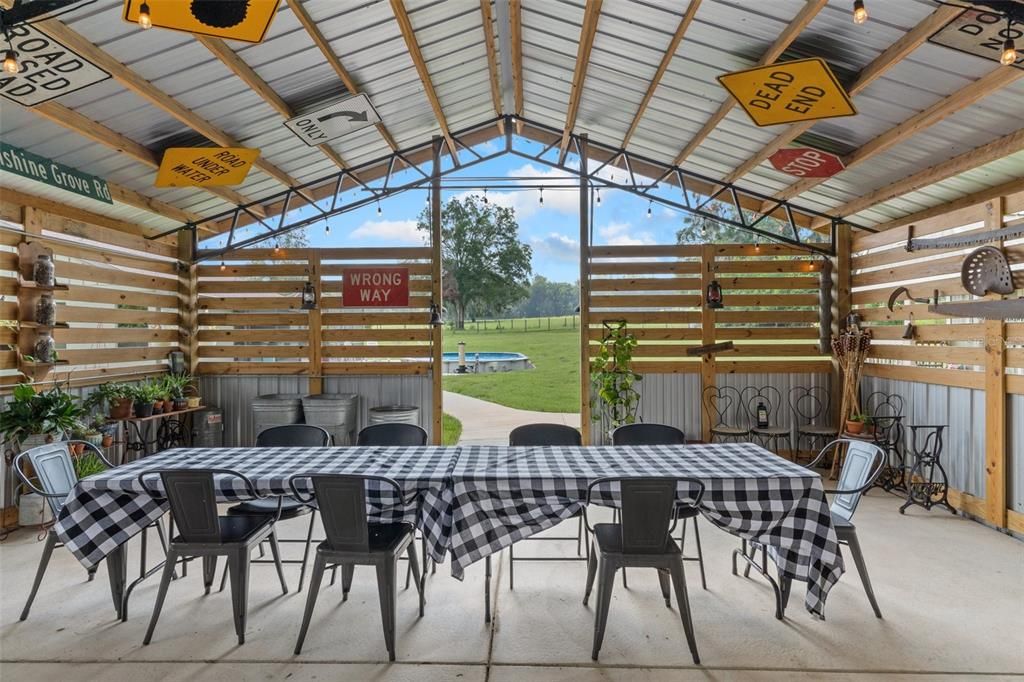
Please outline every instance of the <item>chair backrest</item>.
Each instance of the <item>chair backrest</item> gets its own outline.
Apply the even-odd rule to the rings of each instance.
[[[299,499],[306,501],[310,499],[308,495],[303,495],[296,483],[300,480],[311,480],[317,507],[321,514],[327,544],[331,549],[343,551],[366,552],[369,548],[369,533],[366,508],[366,486],[368,481],[378,481],[393,488],[400,500],[403,490],[394,480],[384,477],[337,474],[327,475],[300,475],[290,479],[290,485],[295,496]]]
[[[685,444],[685,434],[679,429],[669,425],[645,423],[626,424],[615,429],[612,434],[613,445],[664,445]]]
[[[753,427],[757,427],[757,411],[759,406],[763,404],[766,408],[769,426],[779,426],[779,409],[783,401],[781,392],[773,386],[764,386],[760,387],[748,386],[741,391],[741,402],[749,420],[749,424]]]
[[[702,391],[702,400],[706,414],[710,417],[713,427],[722,426],[738,427],[746,418],[745,411],[742,407],[742,400],[739,390],[730,386],[709,386]]]
[[[328,447],[331,443],[331,437],[329,432],[319,426],[304,424],[293,424],[270,427],[260,432],[256,438],[256,447]]]
[[[849,521],[853,515],[865,490],[872,485],[884,466],[885,454],[881,448],[873,444],[857,440],[842,440],[838,442],[846,445],[845,459],[837,483],[837,491],[834,495],[830,509],[833,515]]]
[[[621,535],[623,553],[630,554],[664,554],[669,536],[674,526],[678,507],[677,492],[680,483],[686,483],[691,491],[696,490],[696,494],[691,494],[692,504],[699,504],[704,492],[703,482],[693,478],[659,477],[627,478],[610,477],[596,480],[588,487],[588,506],[594,487],[618,483],[620,490]]]
[[[67,443],[57,442],[35,447],[20,453],[15,460],[14,468],[18,476],[25,484],[39,489],[47,495],[46,499],[55,517],[60,513],[66,498],[78,481]],[[24,469],[24,464],[27,460],[34,474],[27,474]]]
[[[167,499],[172,517],[182,539],[188,543],[218,543],[222,540],[217,509],[217,497],[214,479],[216,475],[231,476],[240,479],[252,497],[259,497],[251,481],[242,474],[228,469],[164,469],[144,472],[138,476],[138,481],[144,490],[156,499]],[[157,475],[162,483],[163,491],[153,487],[154,479]]]
[[[367,426],[358,433],[357,445],[364,446],[423,446],[427,444],[428,434],[421,426],[405,423],[384,423]]]
[[[583,443],[580,431],[568,425],[547,423],[521,425],[512,430],[509,435],[509,446],[579,446]]]
[[[830,424],[830,395],[826,387],[822,386],[807,387],[803,386],[796,386],[789,392],[789,401],[794,423],[801,424],[821,425],[818,421],[824,421],[825,425]]]

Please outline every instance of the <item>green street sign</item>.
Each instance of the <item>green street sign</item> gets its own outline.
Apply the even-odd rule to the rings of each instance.
[[[113,204],[107,183],[104,179],[87,174],[73,168],[31,153],[15,146],[0,142],[0,169],[64,190],[109,204]]]

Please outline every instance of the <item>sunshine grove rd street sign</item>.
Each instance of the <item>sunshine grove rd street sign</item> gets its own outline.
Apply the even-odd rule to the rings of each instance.
[[[149,10],[152,26],[191,33],[255,43],[261,42],[276,14],[280,0],[148,0]],[[138,21],[139,11],[144,0],[125,0],[123,19],[133,23]]]
[[[342,269],[343,279],[343,307],[405,307],[409,305],[409,267],[348,267]]]
[[[75,169],[0,141],[0,169],[27,178],[38,181],[50,186],[113,205],[107,182],[101,178],[87,174]]]
[[[285,122],[286,126],[309,146],[318,146],[357,130],[381,122],[380,118],[366,95],[356,95],[316,111],[295,117]]]
[[[757,126],[766,126],[811,120],[854,115],[856,111],[849,97],[825,62],[817,57],[769,65],[719,76],[718,80],[735,97]]]
[[[222,186],[235,185],[243,182],[250,168],[260,153],[260,149],[211,147],[213,148],[168,148],[164,153],[155,183],[156,187],[211,186]]]
[[[967,9],[930,37],[929,42],[989,59],[999,59],[1003,49],[1003,42],[1008,39],[1017,41],[1018,58],[1013,65],[1024,70],[1024,52],[1019,41],[1024,37],[1024,23],[1017,21],[1011,21],[1008,27],[1006,18],[993,13],[971,9]]]
[[[21,70],[16,74],[0,73],[0,95],[23,106],[30,107],[81,89],[111,77],[108,73],[47,35],[26,23],[7,28],[12,48],[17,52]]]
[[[831,177],[845,168],[841,159],[836,155],[809,147],[798,147],[781,149],[773,154],[769,159],[775,169],[788,174],[804,178],[824,178]]]

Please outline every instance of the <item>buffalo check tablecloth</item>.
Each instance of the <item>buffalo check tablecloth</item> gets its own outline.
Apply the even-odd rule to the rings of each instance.
[[[402,488],[404,497],[415,500],[404,506],[389,486],[368,482],[368,514],[372,522],[413,522],[426,536],[432,557],[437,561],[443,561],[450,534],[450,488],[447,484],[458,453],[456,448],[427,447],[234,448],[178,448],[165,451],[84,479],[71,491],[54,527],[60,540],[87,568],[95,565],[115,549],[163,515],[168,509],[167,501],[159,502],[144,492],[138,481],[139,473],[168,468],[176,469],[203,468],[232,470],[249,477],[260,494],[284,494],[290,492],[289,481],[292,476],[305,473],[378,475],[394,479]],[[217,476],[215,480],[220,502],[247,498],[243,482],[232,476]]]
[[[697,478],[707,486],[700,507],[704,516],[715,525],[739,537],[766,546],[782,573],[807,582],[806,608],[821,618],[828,592],[845,570],[820,476],[751,443],[680,446],[545,447],[463,446],[452,473],[452,533],[450,549],[456,578],[469,564],[573,516],[583,507],[589,482],[602,477],[676,476]],[[616,506],[617,486],[609,486],[597,494],[602,504]],[[690,491],[681,486],[679,498],[685,502]]]

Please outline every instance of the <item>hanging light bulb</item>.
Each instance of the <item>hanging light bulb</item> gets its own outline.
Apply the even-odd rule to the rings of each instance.
[[[225,271],[226,269],[226,263],[222,260],[220,264],[220,269],[221,271]]]
[[[152,27],[152,23],[148,3],[143,1],[140,6],[138,18],[138,25],[144,30]]]
[[[328,235],[330,234],[330,227],[329,223],[325,218],[325,234]]]
[[[274,247],[274,251],[275,253],[280,252],[281,249],[279,241],[275,241]]]
[[[542,205],[544,203],[543,194],[543,187],[542,187],[540,188],[539,189],[539,203]]]
[[[755,241],[754,248],[755,253],[760,253],[760,245],[757,241],[756,243]]]
[[[382,209],[378,200],[377,205],[377,215],[382,215]]]
[[[652,200],[649,200],[649,205],[646,213],[646,217],[649,219],[653,218],[652,217]]]
[[[20,65],[17,58],[17,52],[12,49],[8,49],[5,54],[5,58],[3,62],[2,69],[4,73],[13,75],[18,73],[20,70]]]
[[[484,188],[483,193],[483,202],[485,205],[489,203],[488,201],[487,192],[487,188]]]
[[[597,205],[601,205],[601,197],[599,188],[597,189],[596,190],[596,203]]]
[[[864,5],[864,0],[855,0],[853,4],[853,19],[854,23],[859,25],[865,23],[869,17],[868,13]]]
[[[1015,46],[1014,39],[1007,37],[1003,44],[1003,48],[1000,59],[1000,63],[1005,66],[1013,66],[1017,60],[1018,56]],[[1007,30],[1006,35],[1009,37],[1012,25],[1011,20],[1008,15],[1007,20]]]

